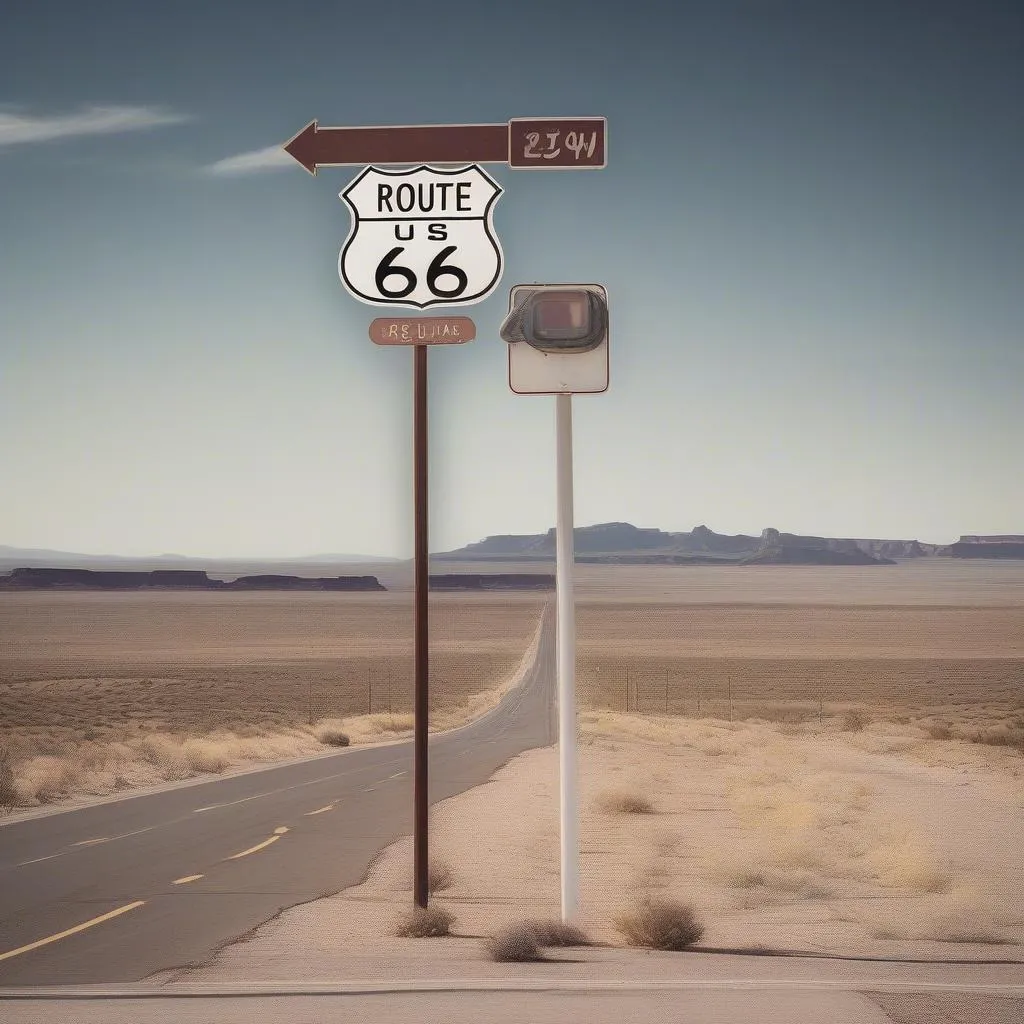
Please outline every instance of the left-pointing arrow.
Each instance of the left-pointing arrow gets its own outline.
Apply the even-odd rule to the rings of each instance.
[[[316,138],[318,130],[317,121],[314,120],[295,136],[283,145],[283,149],[310,173],[315,176],[317,172],[316,149],[317,151]]]
[[[320,127],[315,119],[283,146],[284,150],[313,175],[323,166],[449,163],[507,163],[509,158],[509,124],[433,125],[381,127]]]

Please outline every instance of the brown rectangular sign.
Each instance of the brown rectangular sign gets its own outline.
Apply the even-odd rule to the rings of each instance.
[[[369,328],[369,337],[376,345],[387,345],[461,344],[475,339],[475,324],[468,316],[447,317],[377,318],[372,321]]]
[[[356,165],[376,165],[452,163],[506,163],[515,168],[553,169],[602,168],[607,164],[606,141],[606,119],[602,117],[571,118],[520,118],[496,124],[341,127],[321,127],[315,119],[283,146],[284,150],[313,175],[321,167]]]
[[[606,118],[518,118],[509,121],[509,135],[508,162],[512,168],[601,168],[606,167]]]

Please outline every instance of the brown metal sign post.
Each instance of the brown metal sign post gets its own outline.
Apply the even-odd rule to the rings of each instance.
[[[428,593],[429,587],[427,437],[427,346],[416,343],[414,350],[414,580],[415,593],[414,630],[414,861],[414,903],[425,909],[429,898],[428,867],[429,794],[428,790],[429,672]]]
[[[452,170],[421,165],[410,169],[363,168],[339,195],[352,211],[351,231],[339,255],[339,276],[346,289],[359,300],[377,306],[409,306],[421,310],[433,305],[468,305],[482,300],[496,288],[502,272],[502,253],[492,226],[492,210],[503,189],[477,164]],[[469,317],[420,317],[378,318],[370,324],[369,337],[378,345],[413,345],[414,353],[414,894],[416,906],[428,906],[428,753],[429,711],[427,417],[427,345],[462,344],[475,337],[475,327]]]
[[[428,347],[433,344],[461,344],[475,338],[475,325],[469,317],[377,318],[370,324],[369,337],[377,345],[413,345],[414,354],[414,625],[414,903],[426,908],[429,896],[428,849],[429,814],[429,768],[428,745],[429,721],[429,646],[428,617],[429,569],[428,532],[428,390],[427,363]]]
[[[499,162],[518,169],[596,169],[607,164],[606,119],[600,118],[519,118],[500,124],[320,128],[314,119],[282,148],[313,176],[320,167],[368,165],[421,165],[399,173],[366,166],[340,195],[352,212],[352,230],[339,257],[339,274],[344,287],[359,301],[378,306],[428,307],[470,305],[489,297],[501,279],[503,258],[491,222],[492,207],[503,190],[478,164]],[[428,737],[429,729],[427,409],[427,345],[460,344],[475,338],[475,325],[466,317],[377,318],[370,326],[370,339],[377,344],[414,346],[414,903],[425,908],[428,901]],[[429,163],[465,165],[456,171],[429,167]]]

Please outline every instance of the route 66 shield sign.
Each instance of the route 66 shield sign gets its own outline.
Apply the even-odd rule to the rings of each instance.
[[[480,302],[493,291],[501,279],[503,255],[492,225],[492,209],[503,190],[480,166],[474,164],[458,169],[439,169],[424,165],[408,170],[364,169],[339,196],[352,211],[352,229],[339,257],[339,274],[347,290],[359,300],[372,305],[407,306],[421,309],[436,305],[466,305]]]

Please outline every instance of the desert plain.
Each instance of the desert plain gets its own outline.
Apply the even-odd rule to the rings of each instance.
[[[1024,564],[929,559],[884,567],[577,567],[581,822],[581,924],[605,952],[625,943],[616,919],[647,896],[666,895],[692,904],[705,928],[700,944],[709,949],[809,952],[834,956],[1024,962]],[[385,741],[409,734],[412,691],[412,599],[399,568],[383,594],[0,594],[0,742],[7,748],[7,792],[14,811],[42,803],[82,801],[130,787],[316,752],[339,730],[353,743]],[[407,977],[502,973],[508,966],[486,962],[479,941],[500,924],[559,914],[558,751],[545,747],[512,759],[486,784],[433,807],[430,846],[445,878],[431,899],[456,915],[451,937],[427,940],[394,937],[394,925],[411,904],[411,842],[405,839],[381,852],[361,885],[285,913],[187,975],[192,978],[315,978],[343,954],[363,978],[398,969]],[[431,599],[432,728],[447,728],[487,709],[521,664],[550,594],[432,594]],[[638,968],[607,961],[609,975]]]

